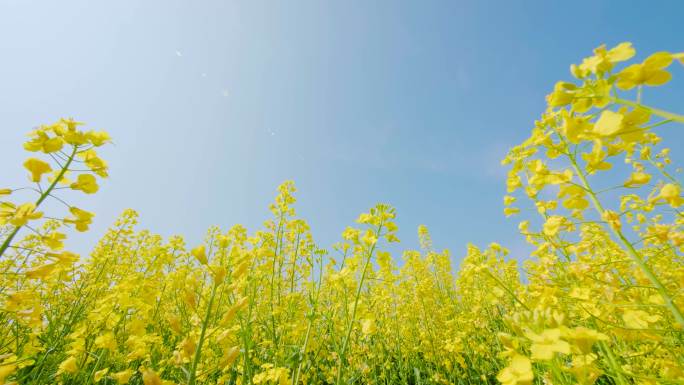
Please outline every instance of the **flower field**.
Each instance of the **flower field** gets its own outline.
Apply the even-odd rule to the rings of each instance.
[[[528,139],[511,149],[502,162],[508,169],[504,215],[520,217],[519,231],[534,250],[530,256],[514,256],[498,243],[481,248],[471,245],[457,267],[449,251],[434,250],[427,227],[417,228],[421,248],[392,256],[387,245],[398,242],[395,209],[379,203],[342,232],[340,242],[326,249],[316,243],[305,220],[296,216],[294,183],[279,185],[269,220],[255,233],[238,224],[229,229],[209,228],[203,243],[187,245],[181,237],[164,238],[136,228],[137,212],[126,210],[86,257],[63,249],[68,233],[88,231],[95,214],[63,195],[68,190],[94,195],[109,172],[97,151],[112,142],[108,133],[87,130],[82,123],[67,118],[33,129],[23,147],[31,153],[24,163],[29,182],[27,186],[0,187],[0,384],[166,384],[505,384],[606,384],[627,385],[684,384],[684,221],[681,176],[658,132],[683,129],[684,116],[654,107],[642,97],[642,88],[665,85],[684,63],[684,53],[657,52],[636,63],[630,42],[609,48],[602,46],[570,70],[574,80],[557,82],[547,99],[548,108],[534,124]]]

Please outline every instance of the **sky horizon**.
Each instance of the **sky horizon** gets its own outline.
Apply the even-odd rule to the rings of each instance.
[[[495,241],[511,249],[515,258],[524,259],[528,249],[516,231],[520,217],[505,219],[502,212],[506,169],[498,164],[508,148],[524,140],[545,106],[544,97],[558,80],[570,80],[569,66],[592,54],[594,47],[632,41],[639,60],[658,50],[683,51],[682,2],[627,3],[615,1],[529,2],[432,1],[420,2],[302,2],[296,7],[284,3],[256,1],[123,1],[102,3],[80,0],[63,2],[0,0],[0,48],[5,56],[0,66],[0,111],[3,117],[0,162],[5,166],[0,187],[27,184],[22,164],[28,155],[21,147],[30,128],[68,116],[87,123],[87,128],[108,130],[115,143],[101,152],[112,168],[96,196],[70,196],[79,206],[97,213],[90,232],[69,234],[68,246],[85,254],[126,207],[140,212],[140,227],[162,235],[184,234],[189,246],[199,243],[208,226],[244,224],[251,233],[261,228],[280,182],[295,180],[298,215],[308,221],[320,246],[328,248],[358,216],[380,201],[397,207],[402,249],[417,248],[417,225],[428,226],[436,249],[450,249],[457,264],[469,242],[482,247]],[[655,92],[645,89],[645,101],[681,113],[684,97],[684,67],[672,66],[674,81]],[[662,133],[673,150],[673,162],[682,164],[683,131]]]

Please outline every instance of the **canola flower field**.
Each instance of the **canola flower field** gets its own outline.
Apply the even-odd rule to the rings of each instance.
[[[280,384],[557,384],[684,384],[684,214],[680,174],[658,132],[683,129],[684,116],[653,107],[641,97],[642,88],[665,85],[684,62],[684,53],[656,52],[639,63],[628,63],[636,53],[630,42],[608,49],[603,46],[570,70],[575,80],[558,82],[547,98],[548,106],[526,140],[509,151],[502,163],[509,168],[504,215],[521,215],[520,232],[535,250],[520,267],[504,247],[494,243],[483,250],[471,245],[457,269],[448,251],[434,250],[426,227],[417,229],[421,247],[395,256],[386,251],[388,243],[397,242],[394,208],[381,203],[358,217],[357,224],[344,230],[339,243],[327,250],[314,243],[307,223],[296,216],[293,182],[282,183],[271,209],[273,217],[253,234],[239,224],[227,230],[211,227],[201,245],[186,245],[182,237],[163,238],[150,232],[136,230],[137,213],[126,210],[86,257],[64,250],[63,242],[70,231],[87,231],[95,214],[59,196],[67,189],[93,195],[108,175],[107,162],[98,156],[97,149],[112,142],[108,133],[83,130],[80,122],[66,118],[32,130],[23,148],[33,153],[24,163],[31,184],[0,190],[0,384]],[[46,211],[47,200],[55,200],[63,210]]]

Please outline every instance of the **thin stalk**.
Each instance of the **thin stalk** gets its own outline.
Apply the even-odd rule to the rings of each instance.
[[[323,264],[321,259],[320,268],[320,272],[318,280],[318,286],[316,289],[316,296],[313,302],[305,337],[298,361],[299,361],[293,379],[292,385],[296,385],[298,384],[301,372],[303,360],[303,357],[306,353],[315,317],[322,284],[323,280]],[[311,279],[313,287],[316,287],[316,281],[313,275],[314,266],[312,262],[311,271]]]
[[[673,113],[644,105],[639,103],[614,97],[610,100],[615,103],[624,105],[629,106],[635,108],[641,108],[646,110],[655,115],[674,121],[684,124],[684,116]]]
[[[55,187],[62,179],[68,168],[72,162],[76,154],[78,147],[77,145],[73,145],[73,150],[66,163],[62,168],[60,172],[57,176],[45,191],[43,191],[39,198],[35,203],[36,210],[40,205],[50,194]],[[16,226],[14,229],[5,240],[0,248],[0,258],[6,250],[10,245],[13,239],[22,227],[23,226]]]
[[[201,352],[207,329],[216,292],[217,284],[212,285],[212,289],[205,317],[203,322],[199,340],[196,349],[190,372],[190,375],[187,384],[190,385],[196,385],[196,372],[200,357],[201,357]]]

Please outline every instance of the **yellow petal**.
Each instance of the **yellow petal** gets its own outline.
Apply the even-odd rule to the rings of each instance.
[[[614,112],[609,110],[604,110],[601,115],[595,124],[593,131],[598,134],[604,136],[610,136],[615,134],[621,129],[624,116],[622,114]]]

